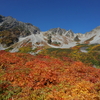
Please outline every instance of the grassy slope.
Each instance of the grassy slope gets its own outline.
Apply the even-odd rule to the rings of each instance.
[[[94,68],[90,66],[97,63],[99,67],[98,61],[99,62],[98,53],[96,56],[94,49],[98,47],[91,46],[88,53],[84,53],[80,52],[80,47],[84,46],[83,45],[79,45],[70,49],[58,49],[50,48],[44,49],[41,53],[36,56],[33,56],[29,54],[23,53],[11,53],[3,51],[0,51],[0,96],[1,100],[99,100],[100,98],[100,69]]]

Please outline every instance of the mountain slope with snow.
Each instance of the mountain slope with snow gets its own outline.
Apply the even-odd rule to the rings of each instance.
[[[41,32],[37,27],[29,23],[25,23],[18,21],[15,19],[9,16],[7,17],[3,17],[5,16],[0,15],[0,50],[9,49],[9,47],[11,52],[15,52],[19,51],[19,49],[26,46],[26,47],[28,46],[34,50],[34,49],[38,47],[41,48],[47,47],[60,48],[69,48],[75,46],[79,44],[100,44],[100,26],[99,26],[91,31],[84,34],[78,33],[75,34],[72,30],[67,30],[59,28],[54,28],[49,30],[45,32]]]

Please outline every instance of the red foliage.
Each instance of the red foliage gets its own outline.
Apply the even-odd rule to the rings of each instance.
[[[98,69],[91,67],[85,65],[81,62],[72,61],[71,59],[67,58],[66,57],[61,60],[60,59],[52,58],[48,56],[33,56],[28,54],[16,53],[11,53],[3,51],[0,51],[0,61],[1,71],[2,69],[4,73],[1,79],[7,81],[9,81],[12,85],[13,86],[19,86],[22,88],[36,89],[47,86],[51,85],[55,85],[61,82],[66,82],[71,84],[75,84],[80,81],[82,80],[89,81],[92,83],[96,83],[100,81],[100,69]],[[67,63],[70,63],[68,66]]]

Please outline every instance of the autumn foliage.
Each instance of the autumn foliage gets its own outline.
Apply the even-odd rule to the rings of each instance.
[[[72,59],[68,57],[63,57],[62,55],[61,59],[48,56],[39,55],[35,56],[29,54],[21,53],[11,53],[4,51],[0,51],[0,96],[1,100],[100,100],[100,69],[95,68],[87,65],[83,63],[80,61],[75,61]]]

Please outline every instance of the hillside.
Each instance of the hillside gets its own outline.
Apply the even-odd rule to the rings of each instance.
[[[40,55],[36,56],[33,56],[29,54],[21,53],[11,53],[3,51],[0,51],[0,96],[1,100],[52,100],[78,100],[99,100],[100,98],[100,70],[85,64],[79,61],[75,61],[67,57],[64,57],[63,55],[62,59],[53,57]]]
[[[47,46],[55,48],[68,48],[73,47],[79,44],[100,44],[100,26],[97,27],[91,31],[84,34],[79,33],[75,33],[71,30],[67,30],[59,28],[55,28],[48,30],[45,32],[41,32],[40,29],[33,25],[29,23],[24,23],[20,21],[18,21],[12,17],[10,16],[7,17],[0,15],[0,50],[10,49],[8,50],[11,52],[18,52],[21,47],[29,46],[32,50],[36,49],[38,47],[43,48]]]
[[[0,15],[0,100],[100,100],[100,37],[100,26],[99,26],[91,31],[84,34],[78,33],[75,34],[72,30],[67,30],[59,28],[54,28],[49,30],[45,32],[41,32],[40,29],[33,25],[29,23],[25,23],[18,21],[10,16],[7,17]]]

